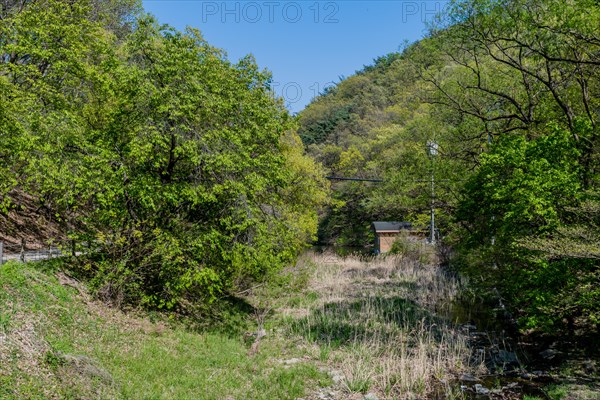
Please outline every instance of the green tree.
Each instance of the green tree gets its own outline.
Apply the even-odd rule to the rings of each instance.
[[[161,308],[192,308],[270,277],[292,261],[315,232],[317,207],[327,198],[321,171],[304,154],[295,132],[295,122],[270,89],[271,76],[248,57],[232,65],[221,50],[211,47],[196,30],[179,31],[158,25],[152,18],[143,16],[131,25],[126,22],[136,11],[136,2],[66,2],[55,0],[24,2],[20,8],[10,8],[0,26],[3,33],[0,81],[3,102],[0,108],[4,176],[4,210],[10,207],[10,191],[18,190],[34,197],[62,224],[65,235],[92,243],[89,252],[77,259],[90,275],[99,295],[110,301],[134,303]]]
[[[499,2],[474,0],[454,2],[448,14],[447,25],[435,33],[439,49],[446,54],[447,68],[436,71],[424,70],[423,77],[434,86],[430,99],[442,109],[453,110],[459,117],[456,126],[457,140],[465,142],[465,156],[472,156],[476,168],[474,176],[467,183],[455,217],[465,230],[458,234],[469,274],[487,287],[494,287],[519,313],[525,326],[549,329],[559,327],[565,320],[572,329],[576,322],[586,324],[596,320],[592,299],[598,296],[587,289],[598,281],[598,264],[593,251],[587,256],[557,250],[567,243],[588,249],[579,234],[583,225],[595,232],[594,224],[582,224],[580,215],[591,206],[589,193],[596,193],[598,185],[598,132],[597,123],[598,93],[598,42],[595,38],[600,16],[598,2],[520,1]]]

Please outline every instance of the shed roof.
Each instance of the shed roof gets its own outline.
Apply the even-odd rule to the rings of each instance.
[[[398,232],[403,229],[410,229],[412,226],[412,224],[408,222],[386,221],[377,221],[372,223],[372,228],[377,232]]]

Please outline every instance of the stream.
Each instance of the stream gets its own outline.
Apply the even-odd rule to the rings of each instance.
[[[562,383],[591,384],[598,386],[598,380],[593,380],[589,375],[597,377],[600,364],[600,334],[596,333],[587,337],[553,337],[549,335],[523,335],[519,330],[515,321],[499,300],[493,303],[475,299],[460,298],[436,311],[438,315],[449,324],[456,326],[467,336],[471,354],[470,365],[480,366],[478,374],[462,374],[453,382],[441,383],[438,399],[446,399],[447,384],[451,386],[454,392],[460,392],[466,400],[522,399],[525,395],[542,399],[550,399],[546,392],[549,385]],[[339,256],[349,256],[368,257],[372,256],[370,249],[341,246],[315,246],[313,250],[319,252],[332,250]],[[569,365],[573,372],[566,376],[560,374],[565,365]]]
[[[592,380],[586,378],[585,372],[594,373],[598,365],[593,360],[599,360],[598,338],[570,338],[520,334],[515,322],[501,304],[488,304],[481,302],[458,300],[451,305],[445,317],[455,324],[466,334],[472,351],[471,360],[472,365],[483,365],[489,373],[477,376],[464,374],[454,383],[468,399],[520,399],[525,395],[545,399],[549,399],[544,389],[549,385],[567,380],[583,383]],[[558,378],[561,366],[567,364],[578,366],[585,374]]]

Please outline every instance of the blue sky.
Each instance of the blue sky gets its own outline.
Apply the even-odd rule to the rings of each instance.
[[[297,113],[317,94],[327,86],[371,63],[374,58],[400,49],[406,41],[413,42],[423,37],[426,32],[426,22],[430,22],[438,11],[442,10],[447,1],[285,1],[271,0],[260,1],[148,0],[143,0],[144,10],[156,16],[159,21],[181,29],[190,26],[200,29],[209,43],[226,51],[230,60],[235,61],[248,54],[253,54],[260,66],[272,71],[276,94],[284,98],[289,109]]]

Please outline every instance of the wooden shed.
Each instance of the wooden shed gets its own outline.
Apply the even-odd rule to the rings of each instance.
[[[401,231],[410,230],[412,227],[411,223],[407,222],[395,222],[377,221],[372,223],[371,227],[372,227],[375,237],[374,248],[376,254],[388,252],[391,249],[392,245],[399,235]]]

